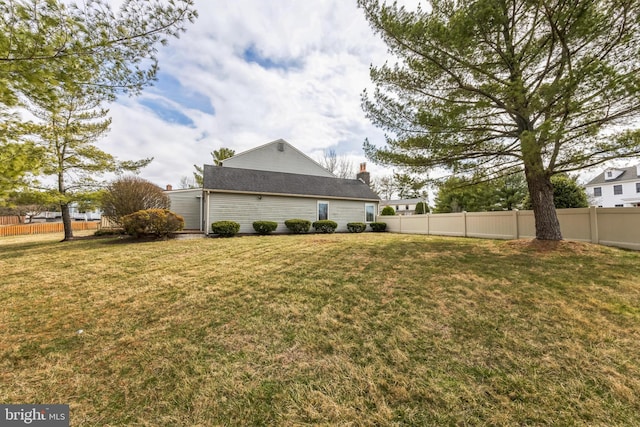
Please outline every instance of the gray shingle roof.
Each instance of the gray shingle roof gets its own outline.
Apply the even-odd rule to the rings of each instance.
[[[618,168],[624,172],[621,175],[614,179],[605,180],[605,171],[600,174],[586,184],[587,186],[592,185],[611,183],[615,182],[633,180],[637,180],[638,178],[637,170],[635,166],[630,167],[622,168]]]
[[[379,200],[378,195],[370,189],[368,185],[357,179],[346,179],[287,173],[235,168],[220,166],[204,165],[204,189],[234,192],[264,193],[350,199],[369,200]]]

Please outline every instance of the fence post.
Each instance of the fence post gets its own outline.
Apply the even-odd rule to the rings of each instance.
[[[467,235],[467,212],[465,211],[462,212],[463,216],[464,230],[464,236],[466,239]]]
[[[519,224],[518,217],[519,211],[518,209],[514,209],[512,212],[513,212],[514,230],[514,237],[516,240],[520,238],[519,235]]]
[[[430,213],[426,213],[426,234],[429,235],[430,233]]]
[[[597,206],[590,206],[589,208],[590,224],[590,228],[591,242],[595,244],[599,243],[598,227],[597,214]]]

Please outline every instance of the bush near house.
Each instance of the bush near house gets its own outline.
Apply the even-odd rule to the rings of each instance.
[[[338,225],[337,222],[330,220],[317,220],[319,221],[315,221],[312,225],[316,232],[325,233],[334,233]]]
[[[285,225],[292,233],[296,234],[300,234],[307,233],[311,226],[311,222],[307,220],[301,219],[290,219],[285,221]]]
[[[382,209],[381,214],[381,215],[386,216],[392,216],[396,214],[395,210],[393,207],[389,206],[386,206]]]
[[[167,209],[148,209],[146,210],[141,210],[131,214],[123,216],[121,220],[126,233],[134,237],[139,238],[146,235],[150,235],[158,237],[165,237],[172,233],[183,229],[184,225],[184,218]]]
[[[386,226],[387,224],[383,222],[373,222],[369,224],[371,228],[374,232],[383,232],[386,230]]]
[[[361,233],[365,231],[367,225],[365,223],[359,222],[353,222],[347,224],[347,228],[349,232],[354,233]]]
[[[240,224],[236,222],[232,221],[218,221],[211,224],[212,233],[219,235],[222,237],[231,237],[237,234],[240,228]]]
[[[278,223],[274,221],[256,221],[254,222],[253,223],[253,227],[255,231],[259,234],[264,235],[266,235],[276,230],[278,225]]]

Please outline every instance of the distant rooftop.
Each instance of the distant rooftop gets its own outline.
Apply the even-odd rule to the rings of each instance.
[[[636,180],[639,178],[638,174],[638,170],[636,166],[630,166],[632,167],[618,168],[609,168],[598,175],[586,184],[586,186],[602,184],[624,181],[632,180]],[[611,169],[622,171],[622,173],[615,178],[611,178],[607,179],[605,173],[606,175],[607,170],[613,170]]]

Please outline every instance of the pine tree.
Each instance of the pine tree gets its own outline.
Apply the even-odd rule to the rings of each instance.
[[[54,199],[61,209],[64,228],[64,240],[74,239],[71,225],[70,204],[85,200],[88,193],[96,191],[99,187],[101,175],[108,172],[136,171],[148,164],[153,159],[146,159],[136,162],[120,162],[111,155],[99,149],[95,144],[109,129],[112,120],[107,117],[108,110],[101,108],[102,99],[95,92],[83,90],[75,85],[63,85],[56,92],[55,96],[45,99],[32,99],[29,105],[29,109],[39,121],[30,126],[32,135],[36,136],[36,141],[42,150],[42,166],[41,175],[54,178],[55,186],[50,189]]]
[[[565,0],[533,1],[523,0],[431,1],[427,8],[412,10],[377,0],[358,0],[359,4],[372,27],[383,39],[399,63],[372,67],[370,74],[376,90],[363,95],[363,107],[368,117],[387,132],[386,146],[379,147],[369,141],[365,141],[365,152],[370,159],[381,164],[421,171],[443,166],[456,174],[474,175],[485,182],[517,168],[524,171],[534,213],[537,239],[560,240],[562,236],[554,206],[552,176],[594,166],[612,159],[638,156],[640,152],[640,124],[637,120],[640,109],[638,58],[640,54],[640,2],[611,0]]]

